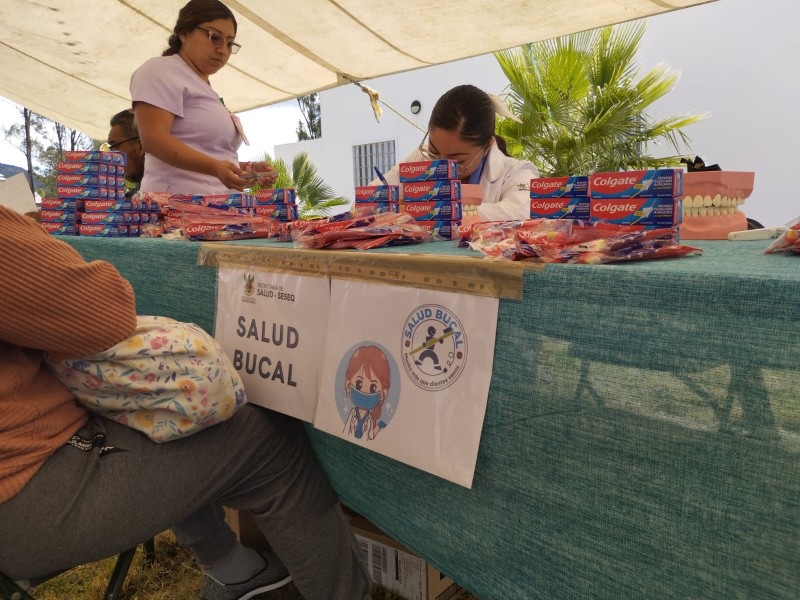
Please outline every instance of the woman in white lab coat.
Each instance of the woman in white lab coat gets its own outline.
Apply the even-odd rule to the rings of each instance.
[[[400,162],[408,162],[441,159],[457,160],[458,164],[458,178],[465,184],[480,184],[482,191],[482,201],[477,210],[481,221],[516,220],[530,218],[530,180],[539,176],[536,168],[531,162],[510,157],[504,153],[505,145],[501,137],[495,135],[495,118],[500,100],[471,85],[462,85],[453,88],[440,97],[433,109],[429,123],[428,130],[418,148]],[[389,184],[399,184],[399,168],[396,164],[385,176]],[[381,184],[380,180],[374,180],[371,185]]]

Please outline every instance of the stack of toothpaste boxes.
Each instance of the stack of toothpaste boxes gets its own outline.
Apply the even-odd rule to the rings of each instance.
[[[417,223],[429,229],[436,235],[449,240],[456,239],[462,216],[461,185],[457,172],[458,161],[450,160],[433,160],[429,161],[399,163],[400,197],[399,211],[411,215]]]
[[[126,162],[125,152],[93,151],[68,151],[64,153],[64,160],[56,164],[56,198],[42,198],[40,214],[41,225],[49,233],[56,235],[72,235],[117,237],[138,236],[142,217],[147,221],[150,216],[146,208],[143,212],[138,204],[134,209],[131,201],[124,198],[124,169]]]
[[[608,224],[640,227],[644,229],[669,229],[668,237],[678,242],[679,226],[682,220],[681,198],[683,193],[682,178],[682,170],[665,168],[639,171],[607,172],[597,172],[589,176],[590,220],[597,225]]]
[[[254,197],[254,214],[270,220],[269,238],[287,241],[291,239],[290,224],[298,219],[298,207],[296,201],[296,188],[267,188],[257,191]]]
[[[533,178],[530,183],[530,218],[560,219],[573,219],[590,220],[590,205],[588,193],[588,176],[571,176],[563,177]]]
[[[399,213],[399,185],[377,185],[375,186],[355,186],[355,202],[354,209],[368,209],[373,212],[378,213]]]
[[[678,228],[682,219],[681,199],[682,193],[682,169],[652,169],[648,170],[613,172],[597,172],[587,176],[535,178],[530,181],[530,218],[580,219],[602,226],[606,224],[632,226],[648,229],[671,229],[670,236],[678,241]]]

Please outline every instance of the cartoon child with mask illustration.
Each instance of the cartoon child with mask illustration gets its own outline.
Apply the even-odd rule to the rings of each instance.
[[[360,440],[366,433],[368,439],[373,439],[386,424],[380,420],[381,409],[390,388],[390,365],[382,350],[375,346],[361,346],[354,352],[349,362],[345,375],[345,395],[353,405],[345,424],[345,432]]]

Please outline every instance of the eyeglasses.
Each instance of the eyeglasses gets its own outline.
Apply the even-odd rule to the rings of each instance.
[[[426,143],[430,132],[426,132],[418,148],[419,151],[423,158],[427,160],[436,160],[445,159],[445,157],[433,152],[429,148],[429,142]],[[488,146],[488,142],[471,158],[467,161],[457,161],[458,172],[462,174],[469,172],[476,160],[481,156]]]
[[[107,142],[102,143],[99,148],[102,151],[116,150],[118,148],[122,145],[126,143],[134,140],[138,140],[139,138],[138,136],[134,136],[122,141],[113,143]]]
[[[217,32],[201,27],[196,28],[208,34],[209,43],[216,48],[221,48],[225,45],[232,54],[236,54],[241,49],[241,45],[233,41],[227,41],[223,35]]]

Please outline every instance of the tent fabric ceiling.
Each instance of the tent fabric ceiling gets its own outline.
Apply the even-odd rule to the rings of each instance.
[[[434,0],[227,0],[239,23],[237,40],[243,47],[211,81],[233,112],[261,107],[341,85],[479,55],[545,39],[705,3],[712,0]],[[109,116],[130,105],[128,83],[132,72],[147,59],[163,52],[183,0],[3,0],[0,4],[0,95],[96,139],[106,139]]]

